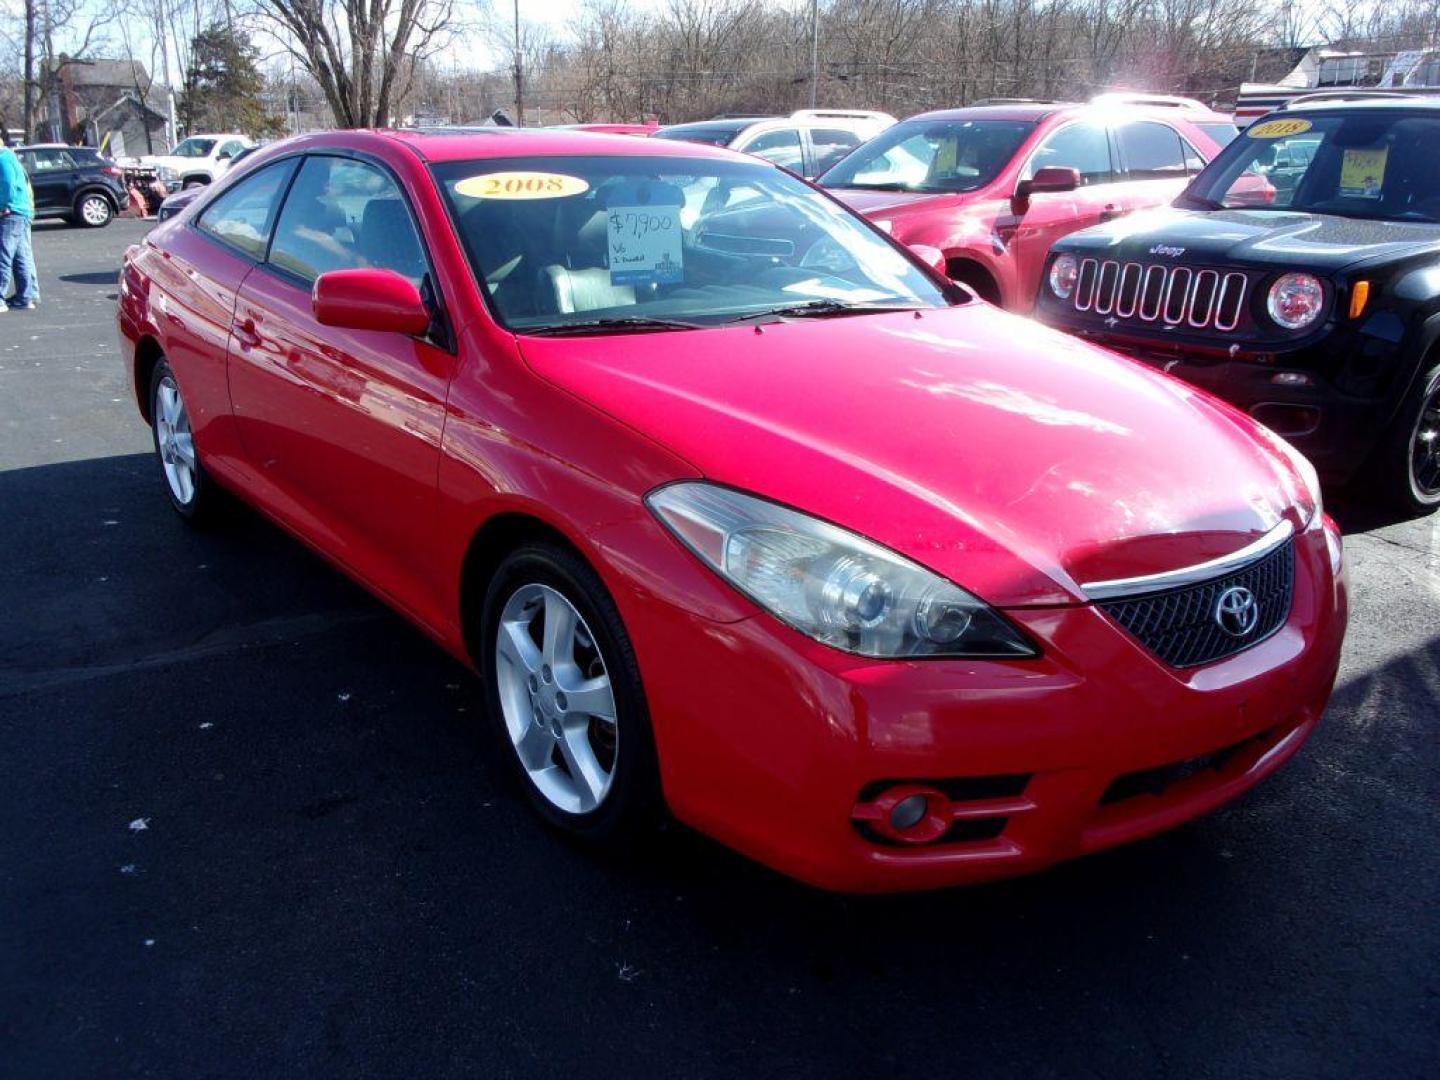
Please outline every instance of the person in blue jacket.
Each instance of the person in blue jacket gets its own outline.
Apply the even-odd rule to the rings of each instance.
[[[38,283],[31,239],[31,226],[34,214],[34,201],[29,179],[16,154],[7,146],[0,146],[0,315],[14,309],[35,309],[39,300]],[[14,294],[7,299],[13,279]]]

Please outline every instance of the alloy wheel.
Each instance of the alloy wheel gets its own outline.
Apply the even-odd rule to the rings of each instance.
[[[1413,481],[1419,494],[1428,501],[1440,497],[1440,385],[1429,394],[1422,406],[1412,439],[1411,452],[1411,469]]]
[[[188,506],[196,497],[196,460],[194,443],[187,411],[178,387],[172,375],[166,374],[158,384],[154,410],[157,448],[171,493],[181,506]]]
[[[618,744],[615,698],[608,670],[596,639],[582,615],[564,595],[549,586],[531,582],[513,591],[502,611],[495,644],[497,689],[507,733],[523,768],[538,791],[556,808],[570,814],[586,814],[600,806],[614,783]]]
[[[81,215],[86,224],[92,227],[99,227],[104,225],[109,221],[111,214],[110,206],[107,200],[100,196],[90,196],[81,203]]]

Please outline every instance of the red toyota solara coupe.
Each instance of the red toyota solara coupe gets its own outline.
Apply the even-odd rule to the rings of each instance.
[[[483,675],[488,717],[524,792],[551,825],[599,842],[631,837],[666,807],[681,820],[786,873],[829,888],[858,891],[933,887],[1016,874],[1163,830],[1233,798],[1290,758],[1314,728],[1333,684],[1347,616],[1339,540],[1305,460],[1241,413],[1173,379],[978,302],[824,193],[765,162],[714,148],[617,136],[500,130],[465,134],[350,132],[302,137],[265,149],[126,254],[120,285],[119,330],[171,503],[186,519],[206,516],[221,488],[241,496],[378,594]]]

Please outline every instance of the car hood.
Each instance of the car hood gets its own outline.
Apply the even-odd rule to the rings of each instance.
[[[1153,261],[1164,258],[1187,263],[1287,268],[1295,267],[1332,272],[1363,259],[1400,256],[1438,246],[1440,231],[1435,225],[1372,221],[1326,215],[1295,213],[1281,210],[1193,211],[1165,209],[1132,215],[1076,233],[1056,243],[1056,250],[1084,251],[1126,261]]]
[[[177,171],[181,171],[199,166],[213,168],[214,162],[207,158],[194,158],[178,157],[167,155],[149,155],[140,157],[138,161],[145,166],[157,168],[163,167]]]
[[[517,339],[531,368],[687,459],[700,475],[786,503],[866,535],[932,568],[998,606],[1065,604],[1084,599],[1077,582],[1155,573],[1232,553],[1273,527],[1300,496],[1302,482],[1288,459],[1247,418],[1198,390],[1110,353],[980,303],[945,310],[851,317],[672,333]]]

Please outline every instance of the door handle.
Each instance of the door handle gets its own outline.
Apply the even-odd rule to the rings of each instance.
[[[256,348],[262,344],[262,340],[256,328],[254,320],[247,318],[242,323],[238,323],[234,326],[232,331],[242,347]]]

